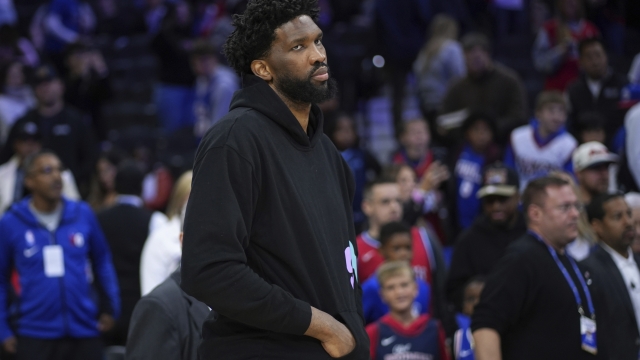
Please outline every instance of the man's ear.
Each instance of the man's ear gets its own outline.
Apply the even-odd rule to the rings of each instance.
[[[593,230],[599,238],[603,230],[602,227],[602,221],[598,219],[593,219],[590,223],[591,226]]]
[[[270,70],[268,65],[265,60],[253,60],[251,64],[251,69],[255,76],[256,76],[269,83],[273,80],[273,77]]]

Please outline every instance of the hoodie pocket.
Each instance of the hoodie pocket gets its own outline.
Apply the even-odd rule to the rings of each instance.
[[[364,324],[359,314],[356,312],[347,311],[338,313],[338,320],[345,324],[355,339],[356,345],[352,352],[337,359],[348,360],[370,360],[369,350],[370,348],[369,338],[365,330]]]

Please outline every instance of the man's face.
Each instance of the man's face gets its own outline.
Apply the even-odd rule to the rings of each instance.
[[[43,82],[39,84],[35,87],[35,94],[40,104],[47,106],[52,106],[61,101],[64,93],[64,87],[61,80],[56,78],[52,80]]]
[[[640,208],[633,208],[632,210],[632,214],[634,225],[634,240],[631,245],[633,253],[639,254],[640,252]]]
[[[430,142],[430,133],[427,124],[424,120],[413,120],[415,121],[410,121],[405,124],[405,128],[401,136],[400,141],[403,146],[409,151],[413,150],[417,150],[425,152],[429,146]]]
[[[42,147],[40,142],[34,139],[16,139],[14,142],[14,150],[16,154],[20,159],[24,159],[30,156],[35,154],[40,151]]]
[[[550,103],[543,106],[536,114],[537,120],[538,118],[540,128],[549,134],[557,132],[566,123],[567,115],[564,105],[556,103]]]
[[[384,184],[379,184],[373,187],[370,196],[363,201],[363,210],[369,220],[370,224],[381,226],[392,221],[400,221],[402,217],[402,203],[400,197],[400,193],[399,186],[394,183],[386,183]]]
[[[25,184],[34,196],[38,196],[43,198],[48,201],[52,202],[61,200],[62,192],[62,182],[61,173],[63,170],[61,162],[55,155],[50,154],[46,154],[38,157],[34,163],[30,172],[26,174],[25,180]]]
[[[603,204],[603,209],[605,214],[602,220],[595,220],[592,222],[593,228],[597,235],[608,245],[614,249],[627,249],[631,244],[635,237],[635,232],[632,211],[622,196],[620,196],[609,200]]]
[[[322,32],[309,16],[303,15],[284,24],[276,30],[276,38],[266,59],[267,67],[276,91],[291,101],[299,104],[320,103],[333,97],[338,89],[334,79],[330,78],[329,70],[325,48],[322,43]]]
[[[397,233],[392,235],[384,245],[379,248],[379,250],[383,257],[387,261],[405,261],[410,262],[413,256],[412,247],[412,238],[410,233]]]
[[[390,309],[397,311],[404,311],[409,310],[412,306],[414,301],[418,294],[418,288],[415,280],[410,275],[407,271],[392,277],[385,280],[381,287],[380,291],[383,302],[387,304]]]
[[[414,189],[416,188],[417,182],[416,175],[414,171],[409,166],[403,165],[399,172],[396,179],[399,186],[401,199],[404,203],[410,200]]]
[[[357,137],[354,120],[347,116],[342,116],[337,119],[336,128],[332,135],[332,139],[339,151],[340,150],[344,150],[350,148],[356,144]]]
[[[469,127],[466,134],[469,142],[474,149],[486,149],[490,145],[493,140],[493,134],[491,128],[485,120],[480,121],[476,121],[473,125]]]
[[[594,43],[583,49],[580,58],[580,65],[589,78],[598,80],[603,78],[606,75],[608,67],[608,61],[606,53],[600,43]]]
[[[192,58],[192,66],[194,73],[198,76],[210,76],[214,71],[217,64],[217,61],[214,55],[199,55]]]
[[[585,169],[576,173],[580,187],[584,188],[587,192],[593,195],[603,194],[607,191],[609,183],[609,164],[603,164],[596,166]]]
[[[517,211],[519,200],[519,194],[515,194],[510,197],[491,195],[493,196],[487,196],[482,199],[483,212],[488,218],[490,222],[496,225],[507,225],[513,218]]]
[[[489,68],[491,61],[490,56],[486,50],[480,46],[477,46],[465,51],[465,59],[468,71],[471,76],[478,76],[482,74]]]
[[[547,195],[540,206],[541,212],[538,224],[543,236],[557,247],[563,248],[578,237],[578,221],[580,214],[579,209],[583,206],[578,203],[576,194],[570,185],[566,185],[558,187],[554,186],[547,187],[546,192]]]

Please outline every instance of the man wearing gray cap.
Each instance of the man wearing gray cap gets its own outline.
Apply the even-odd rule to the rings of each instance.
[[[516,172],[500,163],[495,163],[485,169],[483,187],[479,190],[477,196],[482,200],[482,214],[477,217],[472,225],[458,237],[454,250],[446,286],[448,300],[457,307],[461,306],[463,289],[468,281],[478,275],[487,275],[503,255],[508,245],[525,233],[526,227],[523,215],[518,209],[519,199],[519,179]]]
[[[607,192],[610,184],[610,165],[618,162],[618,156],[609,152],[606,146],[601,143],[593,141],[582,144],[574,151],[572,159],[574,171],[578,182],[579,194],[581,201],[585,204],[589,204],[592,198],[596,196]]]

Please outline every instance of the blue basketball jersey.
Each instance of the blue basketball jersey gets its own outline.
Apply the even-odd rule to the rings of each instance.
[[[439,322],[428,315],[422,315],[408,328],[403,329],[401,324],[397,323],[390,315],[386,315],[378,322],[371,325],[377,327],[378,333],[377,339],[371,339],[376,341],[372,359],[377,360],[443,360],[448,358],[444,351],[444,339]]]

